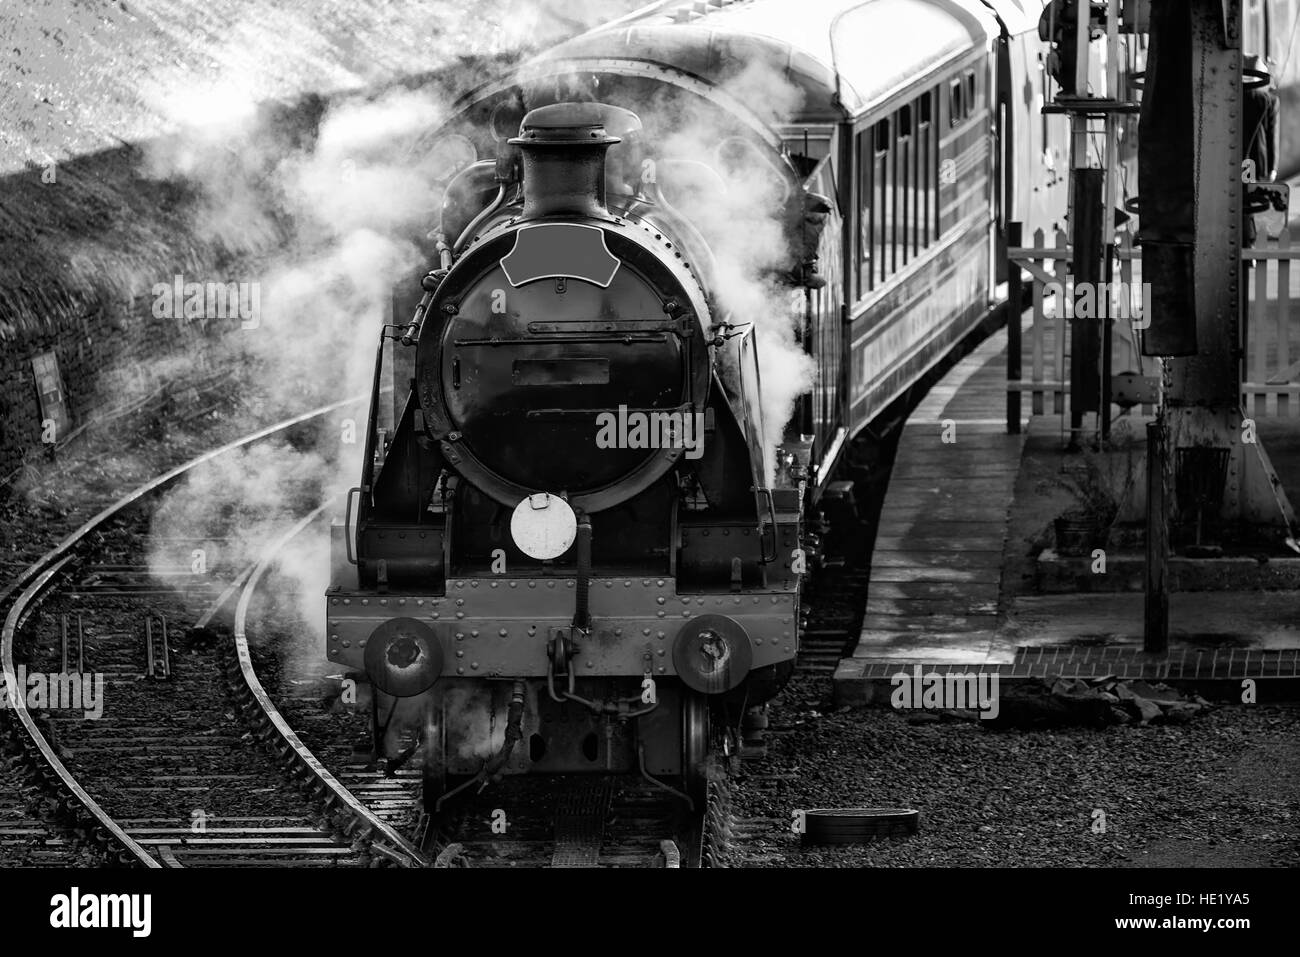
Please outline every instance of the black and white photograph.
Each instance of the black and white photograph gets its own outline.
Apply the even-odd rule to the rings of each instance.
[[[1300,866],[1300,271],[1300,196],[1300,0],[0,0],[0,874],[12,925],[71,939],[194,943],[212,895],[283,913],[301,943],[364,927],[372,947],[471,927],[500,946],[621,912],[625,947],[662,926],[813,926],[813,919],[912,920],[959,941],[965,914],[1018,923],[1024,939],[1248,942],[1252,931],[1285,932],[1284,873]],[[209,943],[257,939],[236,908]],[[636,877],[630,870],[726,869],[725,874]]]

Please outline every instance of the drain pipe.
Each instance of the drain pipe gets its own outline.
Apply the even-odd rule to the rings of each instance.
[[[590,516],[584,511],[579,511],[577,518],[576,545],[577,549],[577,566],[575,594],[575,612],[573,620],[573,627],[585,633],[590,630],[589,589],[592,572],[592,528]]]

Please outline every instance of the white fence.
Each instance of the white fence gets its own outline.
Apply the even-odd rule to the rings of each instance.
[[[1253,260],[1242,334],[1244,356],[1242,406],[1251,416],[1300,416],[1300,268],[1292,269],[1292,260],[1300,257],[1300,246],[1292,246],[1290,234],[1284,230],[1277,238],[1262,238],[1256,246],[1241,251],[1243,260]],[[1069,321],[1057,290],[1066,288],[1072,251],[1064,233],[1057,232],[1050,244],[1042,229],[1032,236],[1032,245],[1008,249],[1011,264],[1023,272],[1023,304],[1032,311],[1032,324],[1023,343],[1018,335],[1011,336],[1007,393],[1029,395],[1033,414],[1051,413],[1064,414],[1069,392]],[[1141,354],[1139,336],[1143,305],[1141,290],[1141,250],[1124,234],[1116,252],[1115,280],[1109,290],[1109,315],[1116,317],[1111,327],[1111,376],[1126,372],[1158,377],[1159,361]],[[1146,403],[1142,411],[1153,411]]]

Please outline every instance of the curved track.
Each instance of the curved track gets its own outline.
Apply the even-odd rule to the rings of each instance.
[[[46,818],[30,817],[12,823],[0,840],[44,844],[36,859],[64,865],[104,862],[141,866],[428,865],[523,866],[716,866],[724,864],[731,833],[725,773],[709,784],[709,807],[689,815],[677,798],[633,777],[508,782],[475,797],[436,824],[420,817],[418,768],[388,773],[346,746],[346,736],[311,730],[321,697],[320,682],[290,680],[276,705],[257,674],[249,641],[250,608],[259,585],[285,546],[325,512],[319,507],[267,547],[255,564],[236,572],[180,646],[174,644],[164,677],[143,664],[139,635],[129,625],[165,609],[172,622],[188,617],[165,603],[177,596],[149,581],[145,564],[89,564],[88,557],[116,539],[138,547],[143,531],[130,528],[132,508],[208,461],[359,401],[354,398],[269,426],[161,474],[101,510],[39,559],[0,595],[12,599],[0,638],[6,687],[19,687],[16,642],[41,605],[87,610],[97,626],[86,631],[84,668],[105,675],[103,720],[30,710],[22,694],[13,696],[12,728],[56,817],[72,825],[62,835]],[[32,670],[62,671],[50,642],[26,640]],[[209,623],[237,593],[232,639],[222,641]],[[492,813],[501,802],[512,808],[508,837],[492,830]],[[55,587],[77,567],[91,570],[80,586]]]
[[[111,632],[87,637],[86,656],[105,672],[105,723],[32,713],[21,693],[10,696],[14,727],[39,780],[82,844],[97,847],[99,859],[150,867],[195,863],[256,864],[319,862],[365,865],[380,859],[406,865],[423,863],[415,849],[339,785],[294,737],[277,713],[272,716],[262,706],[270,704],[249,670],[236,668],[249,703],[243,709],[255,726],[265,722],[282,734],[276,751],[316,807],[292,807],[273,761],[247,752],[248,732],[225,706],[221,672],[200,648],[187,649],[191,658],[177,657],[175,670],[159,681],[140,675],[131,658],[139,653],[139,639]],[[19,687],[15,643],[20,629],[42,601],[52,601],[59,576],[134,505],[208,461],[359,401],[356,397],[280,422],[206,453],[147,482],[96,514],[33,564],[0,595],[0,602],[17,593],[6,615],[0,647],[7,689]],[[274,815],[226,815],[221,796],[238,793],[247,808],[249,789],[277,809]],[[240,576],[247,595],[270,561],[271,554]],[[122,616],[120,591],[106,601]],[[83,860],[87,854],[70,849],[68,858]],[[51,659],[50,650],[38,647],[32,653]]]
[[[264,689],[254,669],[247,636],[248,609],[260,580],[284,547],[326,511],[329,505],[314,510],[268,547],[243,586],[234,620],[234,648],[238,675],[242,683],[237,692],[241,706],[262,737],[279,757],[282,765],[291,777],[301,780],[314,797],[333,815],[342,816],[344,832],[370,841],[373,849],[403,866],[419,866],[427,863],[421,852],[377,813],[345,787],[301,741]]]

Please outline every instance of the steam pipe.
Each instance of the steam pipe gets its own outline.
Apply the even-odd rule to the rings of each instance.
[[[379,399],[382,389],[384,334],[382,330],[377,345],[371,398],[368,414],[367,438],[365,449],[365,460],[363,464],[362,494],[358,511],[357,532],[357,553],[360,558],[360,528],[372,504],[370,497],[373,493],[374,461],[377,438],[376,431]]]
[[[503,774],[514,747],[523,736],[521,726],[526,694],[526,685],[523,680],[517,679],[513,682],[511,699],[507,716],[507,724],[502,748],[486,762],[478,774],[438,798],[435,804],[435,813],[440,812],[443,805],[457,794],[477,784],[480,792],[490,784],[499,781]]]
[[[418,344],[420,332],[428,310],[437,291],[450,269],[451,256],[443,234],[437,233],[437,247],[440,259],[440,268],[429,272],[420,280],[424,293],[410,321],[405,328],[401,336],[401,341],[404,346]]]
[[[438,232],[435,237],[436,243],[436,250],[439,257],[440,264],[440,268],[445,271],[449,271],[452,264],[452,257],[451,250],[446,241],[446,237],[442,232]]]
[[[451,251],[453,253],[458,251],[463,247],[479,226],[503,204],[507,189],[507,184],[503,182],[499,187],[495,198],[469,223],[453,245]]]

